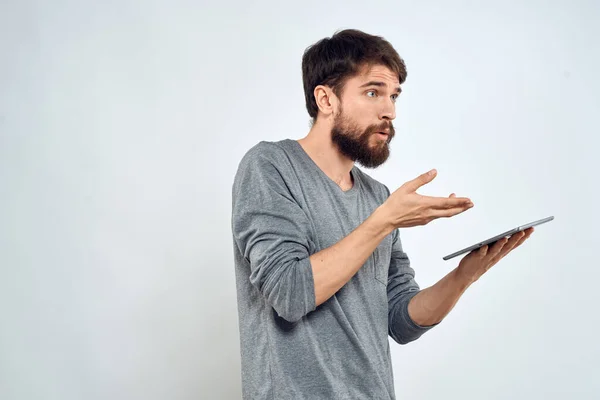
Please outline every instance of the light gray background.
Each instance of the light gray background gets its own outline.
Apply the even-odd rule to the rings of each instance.
[[[40,2],[3,0],[0,7],[0,389],[1,399],[240,399],[238,331],[230,223],[231,182],[241,155],[258,141],[303,137],[308,131],[300,71],[302,51],[309,45],[341,28],[356,28],[388,38],[406,61],[409,75],[397,107],[396,134],[389,163],[370,173],[393,189],[433,167],[440,175],[421,193],[446,196],[452,192],[473,198],[476,207],[459,216],[401,232],[421,286],[431,285],[457,265],[457,260],[442,262],[442,256],[519,224],[553,214],[557,220],[538,229],[532,238],[474,285],[440,326],[409,346],[392,345],[397,397],[419,399],[591,399],[600,396],[598,284],[598,149],[600,92],[599,5],[595,1],[390,2],[260,2],[126,1],[114,2],[68,1]]]

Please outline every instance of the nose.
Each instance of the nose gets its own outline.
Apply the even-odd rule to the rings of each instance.
[[[391,99],[388,101],[386,101],[384,106],[382,110],[381,111],[380,119],[385,120],[391,121],[395,119],[396,115],[395,108],[395,104]]]

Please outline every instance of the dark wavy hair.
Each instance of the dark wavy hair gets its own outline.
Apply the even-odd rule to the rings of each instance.
[[[320,40],[306,49],[302,58],[302,74],[306,105],[307,110],[312,120],[312,125],[317,121],[318,109],[314,95],[315,86],[322,85],[329,86],[338,98],[342,95],[345,82],[350,78],[358,74],[361,68],[365,66],[384,65],[398,75],[400,85],[406,80],[407,73],[405,63],[390,43],[382,37],[373,35],[354,29],[338,30],[331,38],[325,38]]]

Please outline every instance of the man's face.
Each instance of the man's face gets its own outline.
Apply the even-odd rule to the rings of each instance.
[[[335,116],[332,131],[332,141],[345,156],[367,168],[374,168],[384,163],[390,155],[389,144],[396,133],[391,120],[395,119],[395,102],[400,92],[400,86],[398,76],[385,66],[376,65],[369,69],[363,69],[362,73],[347,80],[341,95],[339,107]]]

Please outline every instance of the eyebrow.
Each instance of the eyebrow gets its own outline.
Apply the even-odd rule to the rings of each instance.
[[[362,88],[372,86],[380,87],[384,87],[387,85],[383,82],[377,81],[370,81],[360,86],[360,88]],[[397,93],[401,93],[402,91],[401,87],[397,87],[396,90]]]

